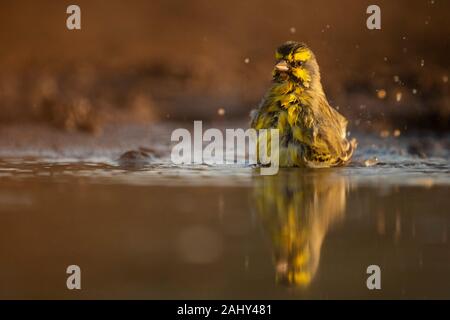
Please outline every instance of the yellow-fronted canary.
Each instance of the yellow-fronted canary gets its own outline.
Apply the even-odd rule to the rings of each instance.
[[[279,163],[281,167],[330,167],[344,165],[349,162],[356,147],[356,140],[348,141],[346,134],[347,120],[335,109],[330,106],[322,88],[319,67],[314,54],[305,44],[289,41],[278,48],[275,55],[277,62],[273,71],[273,83],[258,108],[251,112],[251,127],[255,129],[278,129],[280,138],[279,145]]]

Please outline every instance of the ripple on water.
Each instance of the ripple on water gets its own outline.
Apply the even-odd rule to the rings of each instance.
[[[68,182],[72,179],[83,179],[83,182],[97,184],[101,183],[114,184],[179,186],[227,186],[246,187],[250,186],[253,177],[259,175],[259,169],[246,165],[242,157],[238,158],[239,163],[230,165],[176,165],[172,164],[169,157],[154,153],[152,148],[138,151],[125,153],[128,157],[118,156],[116,152],[104,152],[100,154],[83,157],[79,153],[76,158],[64,157],[53,157],[49,158],[29,157],[7,158],[0,161],[0,177],[10,179],[33,179],[56,182]],[[450,167],[447,155],[441,152],[439,156],[424,158],[409,154],[405,151],[407,143],[402,144],[398,141],[390,142],[378,139],[362,138],[360,142],[360,146],[353,162],[348,166],[343,168],[323,169],[315,171],[300,168],[291,170],[301,170],[313,174],[325,170],[346,176],[354,182],[365,184],[392,184],[425,186],[429,187],[435,185],[450,185]],[[289,172],[289,169],[280,169],[281,172]],[[167,148],[165,155],[170,154]]]

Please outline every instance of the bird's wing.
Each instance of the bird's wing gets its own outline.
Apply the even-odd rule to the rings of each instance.
[[[309,166],[318,167],[340,165],[349,161],[356,146],[356,141],[349,142],[346,137],[347,120],[336,110],[329,105],[325,97],[318,97],[317,104],[311,108],[314,114],[314,128],[312,140],[309,144],[311,150],[310,157],[304,160]]]
[[[257,108],[251,111],[250,116],[251,120],[250,124],[252,128],[259,130],[260,129],[266,129],[273,128],[277,120],[278,119],[272,115],[279,111],[279,107],[278,103],[271,95],[266,95]]]

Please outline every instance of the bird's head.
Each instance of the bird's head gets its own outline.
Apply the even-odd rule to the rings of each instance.
[[[312,51],[303,43],[288,41],[279,47],[275,53],[276,63],[273,72],[273,78],[275,82],[291,81],[300,85],[306,88],[310,88],[316,80],[320,81],[319,68],[314,55]]]

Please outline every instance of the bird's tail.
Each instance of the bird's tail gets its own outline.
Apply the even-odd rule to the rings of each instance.
[[[346,141],[347,145],[344,151],[339,160],[339,164],[337,165],[344,165],[348,163],[351,159],[353,155],[354,150],[357,148],[357,142],[354,138],[349,141]]]

